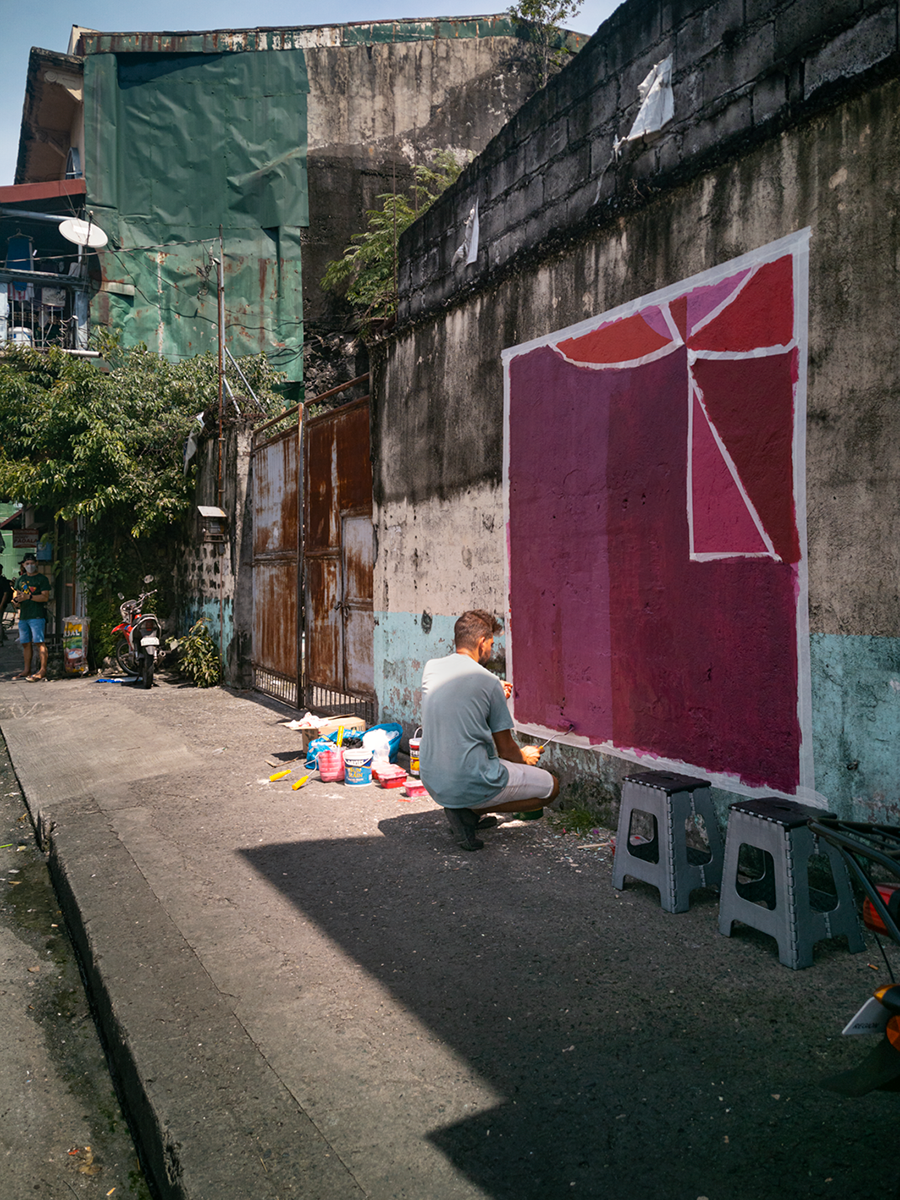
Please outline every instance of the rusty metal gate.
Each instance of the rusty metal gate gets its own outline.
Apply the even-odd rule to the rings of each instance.
[[[370,722],[375,719],[373,652],[373,572],[372,481],[369,434],[369,396],[306,420],[302,404],[257,428],[253,438],[253,688],[294,705],[318,712],[352,712]],[[308,405],[368,382],[365,375],[312,400]]]
[[[253,575],[253,612],[252,687],[294,705],[300,705],[302,692],[302,637],[300,596],[302,575],[300,481],[302,405],[255,429],[252,444]]]
[[[369,400],[366,396],[308,420],[303,441],[305,490],[304,494],[307,699],[310,708],[354,712],[370,721],[375,717],[373,645],[374,641],[373,582],[374,536],[372,522],[372,480],[369,427]]]

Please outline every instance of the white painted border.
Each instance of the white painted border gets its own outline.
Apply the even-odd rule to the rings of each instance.
[[[633,315],[649,305],[662,306],[677,298],[687,290],[700,286],[711,286],[741,270],[762,265],[788,253],[797,253],[796,248],[805,245],[807,252],[811,229],[807,227],[739,257],[649,294],[630,301],[613,309],[575,324],[501,351],[501,357],[507,365],[512,358],[544,346],[553,346],[559,341],[589,333],[614,320]]]
[[[647,768],[702,774],[716,787],[748,797],[781,796],[824,808],[828,806],[827,798],[816,792],[814,780],[808,598],[809,593],[806,488],[807,353],[798,353],[798,377],[794,395],[793,468],[794,501],[801,555],[797,571],[798,584],[797,613],[798,721],[800,730],[799,773],[800,783],[795,793],[784,793],[771,788],[750,788],[732,775],[707,771],[690,764],[607,743],[591,743],[579,736],[556,738],[560,743],[621,758]],[[758,267],[790,253],[793,258],[794,319],[794,342],[801,348],[807,347],[809,308],[809,247],[812,228],[808,227],[655,292],[642,296],[601,314],[502,351],[504,370],[504,433],[502,493],[504,528],[506,534],[507,666],[510,679],[514,678],[514,617],[510,610],[509,545],[509,474],[510,364],[516,357],[542,347],[554,348],[558,341],[587,334],[612,321],[634,314],[651,304],[662,307],[694,287],[713,285],[743,269]],[[516,730],[542,739],[555,732],[545,727],[516,722]]]

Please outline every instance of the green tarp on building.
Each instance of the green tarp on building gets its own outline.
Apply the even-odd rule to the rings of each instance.
[[[121,329],[127,345],[140,341],[169,358],[187,357],[217,348],[216,258],[220,226],[224,245],[226,333],[228,347],[235,356],[262,351],[292,379],[302,379],[302,306],[300,232],[309,222],[306,169],[308,80],[303,49],[220,52],[88,53],[85,59],[85,117],[87,205],[110,240],[102,255],[106,288],[94,302],[94,319]]]

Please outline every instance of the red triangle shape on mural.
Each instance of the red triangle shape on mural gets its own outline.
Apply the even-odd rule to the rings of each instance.
[[[692,366],[693,375],[703,397],[705,408],[735,468],[742,485],[776,554],[785,563],[799,561],[800,547],[795,515],[793,489],[793,386],[796,379],[797,359],[795,350],[784,354],[736,360],[696,360]]]
[[[765,347],[787,345],[793,337],[793,261],[790,255],[759,267],[721,313],[691,337],[689,346],[697,350],[743,352]]]
[[[693,414],[691,449],[692,544],[694,554],[764,554],[768,551],[740,490],[716,441],[703,408],[695,394],[692,400]]]

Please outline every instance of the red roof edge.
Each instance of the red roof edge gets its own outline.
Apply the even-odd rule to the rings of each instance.
[[[14,521],[24,513],[24,506],[19,508],[7,518],[0,521],[0,529],[7,528]]]
[[[7,204],[16,203],[74,195],[84,194],[86,190],[85,179],[77,178],[18,185],[0,186],[0,203]]]

